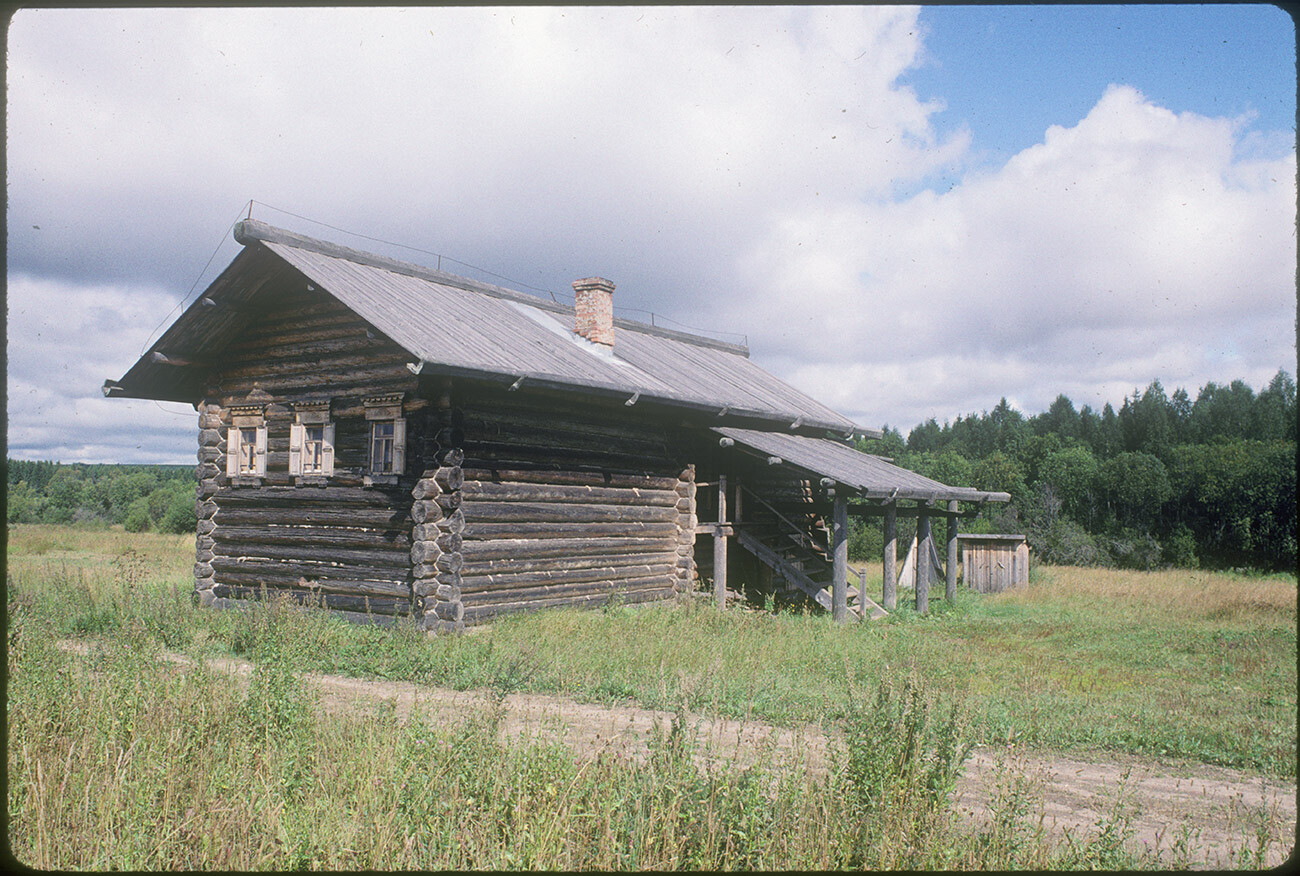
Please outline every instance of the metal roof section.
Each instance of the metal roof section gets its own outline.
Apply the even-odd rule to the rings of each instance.
[[[245,248],[215,282],[163,335],[120,381],[106,381],[104,394],[194,402],[202,392],[193,369],[171,367],[156,357],[215,353],[238,334],[240,305],[253,299],[263,284],[285,264],[340,301],[413,355],[412,370],[597,394],[716,413],[722,422],[757,421],[778,428],[879,435],[877,430],[865,429],[751,363],[746,347],[620,318],[613,321],[620,331],[613,351],[593,351],[572,329],[574,308],[520,292],[299,235],[250,219],[236,224],[235,237]]]
[[[951,501],[1006,502],[1011,498],[1007,493],[982,491],[971,488],[951,487],[890,463],[882,458],[863,453],[841,442],[804,436],[729,427],[714,427],[713,431],[765,456],[775,456],[816,476],[827,477],[851,489],[864,498],[888,498],[927,501]]]

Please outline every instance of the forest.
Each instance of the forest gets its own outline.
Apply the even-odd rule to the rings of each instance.
[[[882,440],[859,441],[859,450],[892,458],[895,463],[945,483],[1011,493],[1009,504],[986,507],[976,519],[963,521],[962,531],[1024,533],[1036,559],[1051,564],[1149,569],[1167,567],[1284,571],[1296,569],[1296,383],[1283,369],[1258,394],[1242,380],[1203,386],[1194,399],[1182,387],[1168,395],[1158,380],[1124,398],[1118,413],[1108,402],[1099,413],[1060,394],[1046,412],[1026,417],[1003,400],[992,410],[939,424],[931,418],[906,434],[887,426]],[[858,525],[850,551],[870,559],[880,555],[879,525]],[[899,522],[902,546],[912,539]]]
[[[932,418],[904,434],[886,425],[883,439],[859,441],[859,448],[947,484],[1010,492],[1009,504],[988,507],[962,524],[962,531],[1024,533],[1037,560],[1053,564],[1148,569],[1172,566],[1275,571],[1296,569],[1296,383],[1282,369],[1258,394],[1241,379],[1224,386],[1208,382],[1193,399],[1182,387],[1168,395],[1158,380],[1125,398],[1118,412],[1108,402],[1099,413],[1060,394],[1047,411],[1026,417],[1004,399],[991,411],[963,416],[940,425]],[[189,532],[195,527],[193,468],[184,466],[99,465],[7,460],[7,520],[12,523],[77,523],[93,526],[122,525],[127,531]],[[882,537],[878,524],[855,522],[850,548],[855,559],[879,559]],[[909,523],[900,519],[900,543],[910,543]]]
[[[76,523],[91,526],[121,525],[129,532],[157,531],[171,533],[193,532],[196,525],[194,468],[189,466],[60,463],[45,461],[11,460],[7,461],[7,520],[11,523]]]

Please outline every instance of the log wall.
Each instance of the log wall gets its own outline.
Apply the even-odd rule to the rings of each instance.
[[[196,589],[203,604],[276,594],[346,612],[393,617],[409,615],[416,609],[411,573],[413,489],[419,472],[399,476],[394,483],[365,484],[370,435],[362,399],[383,394],[403,393],[408,446],[423,446],[426,402],[417,397],[417,378],[403,366],[410,357],[333,298],[307,288],[301,277],[287,271],[264,290],[255,320],[221,355],[219,367],[209,373],[205,399],[199,406],[198,525],[195,574]],[[297,481],[288,472],[290,425],[294,422],[293,401],[330,399],[330,416],[335,425],[335,469],[332,478]],[[231,405],[259,405],[267,428],[266,476],[255,481],[227,478],[225,457]]]
[[[453,444],[462,463],[458,500],[442,491],[444,515],[452,506],[463,521],[459,543],[459,569],[439,572],[443,594],[455,594],[461,608],[426,606],[471,625],[505,614],[548,607],[603,604],[615,596],[626,603],[670,598],[692,585],[694,529],[694,469],[677,460],[665,427],[623,412],[494,391],[462,392],[437,424],[442,438],[433,452],[445,454]]]

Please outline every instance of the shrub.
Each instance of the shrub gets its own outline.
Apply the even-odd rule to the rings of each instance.
[[[149,507],[147,498],[141,497],[132,502],[128,508],[123,521],[124,528],[129,532],[144,532],[149,530],[153,523],[149,513]]]

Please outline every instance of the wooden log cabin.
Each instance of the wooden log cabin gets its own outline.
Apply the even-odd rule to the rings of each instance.
[[[573,306],[303,236],[250,219],[235,226],[243,251],[120,379],[104,382],[105,396],[190,402],[198,413],[195,593],[203,605],[227,606],[277,593],[363,621],[390,623],[406,617],[427,630],[453,631],[509,613],[551,607],[669,599],[713,580],[722,600],[729,580],[787,601],[805,600],[847,618],[847,517],[882,515],[888,540],[897,514],[956,517],[1007,495],[947,487],[852,448],[854,436],[879,437],[757,367],[745,347],[612,316],[613,284],[598,277],[577,281]]]

